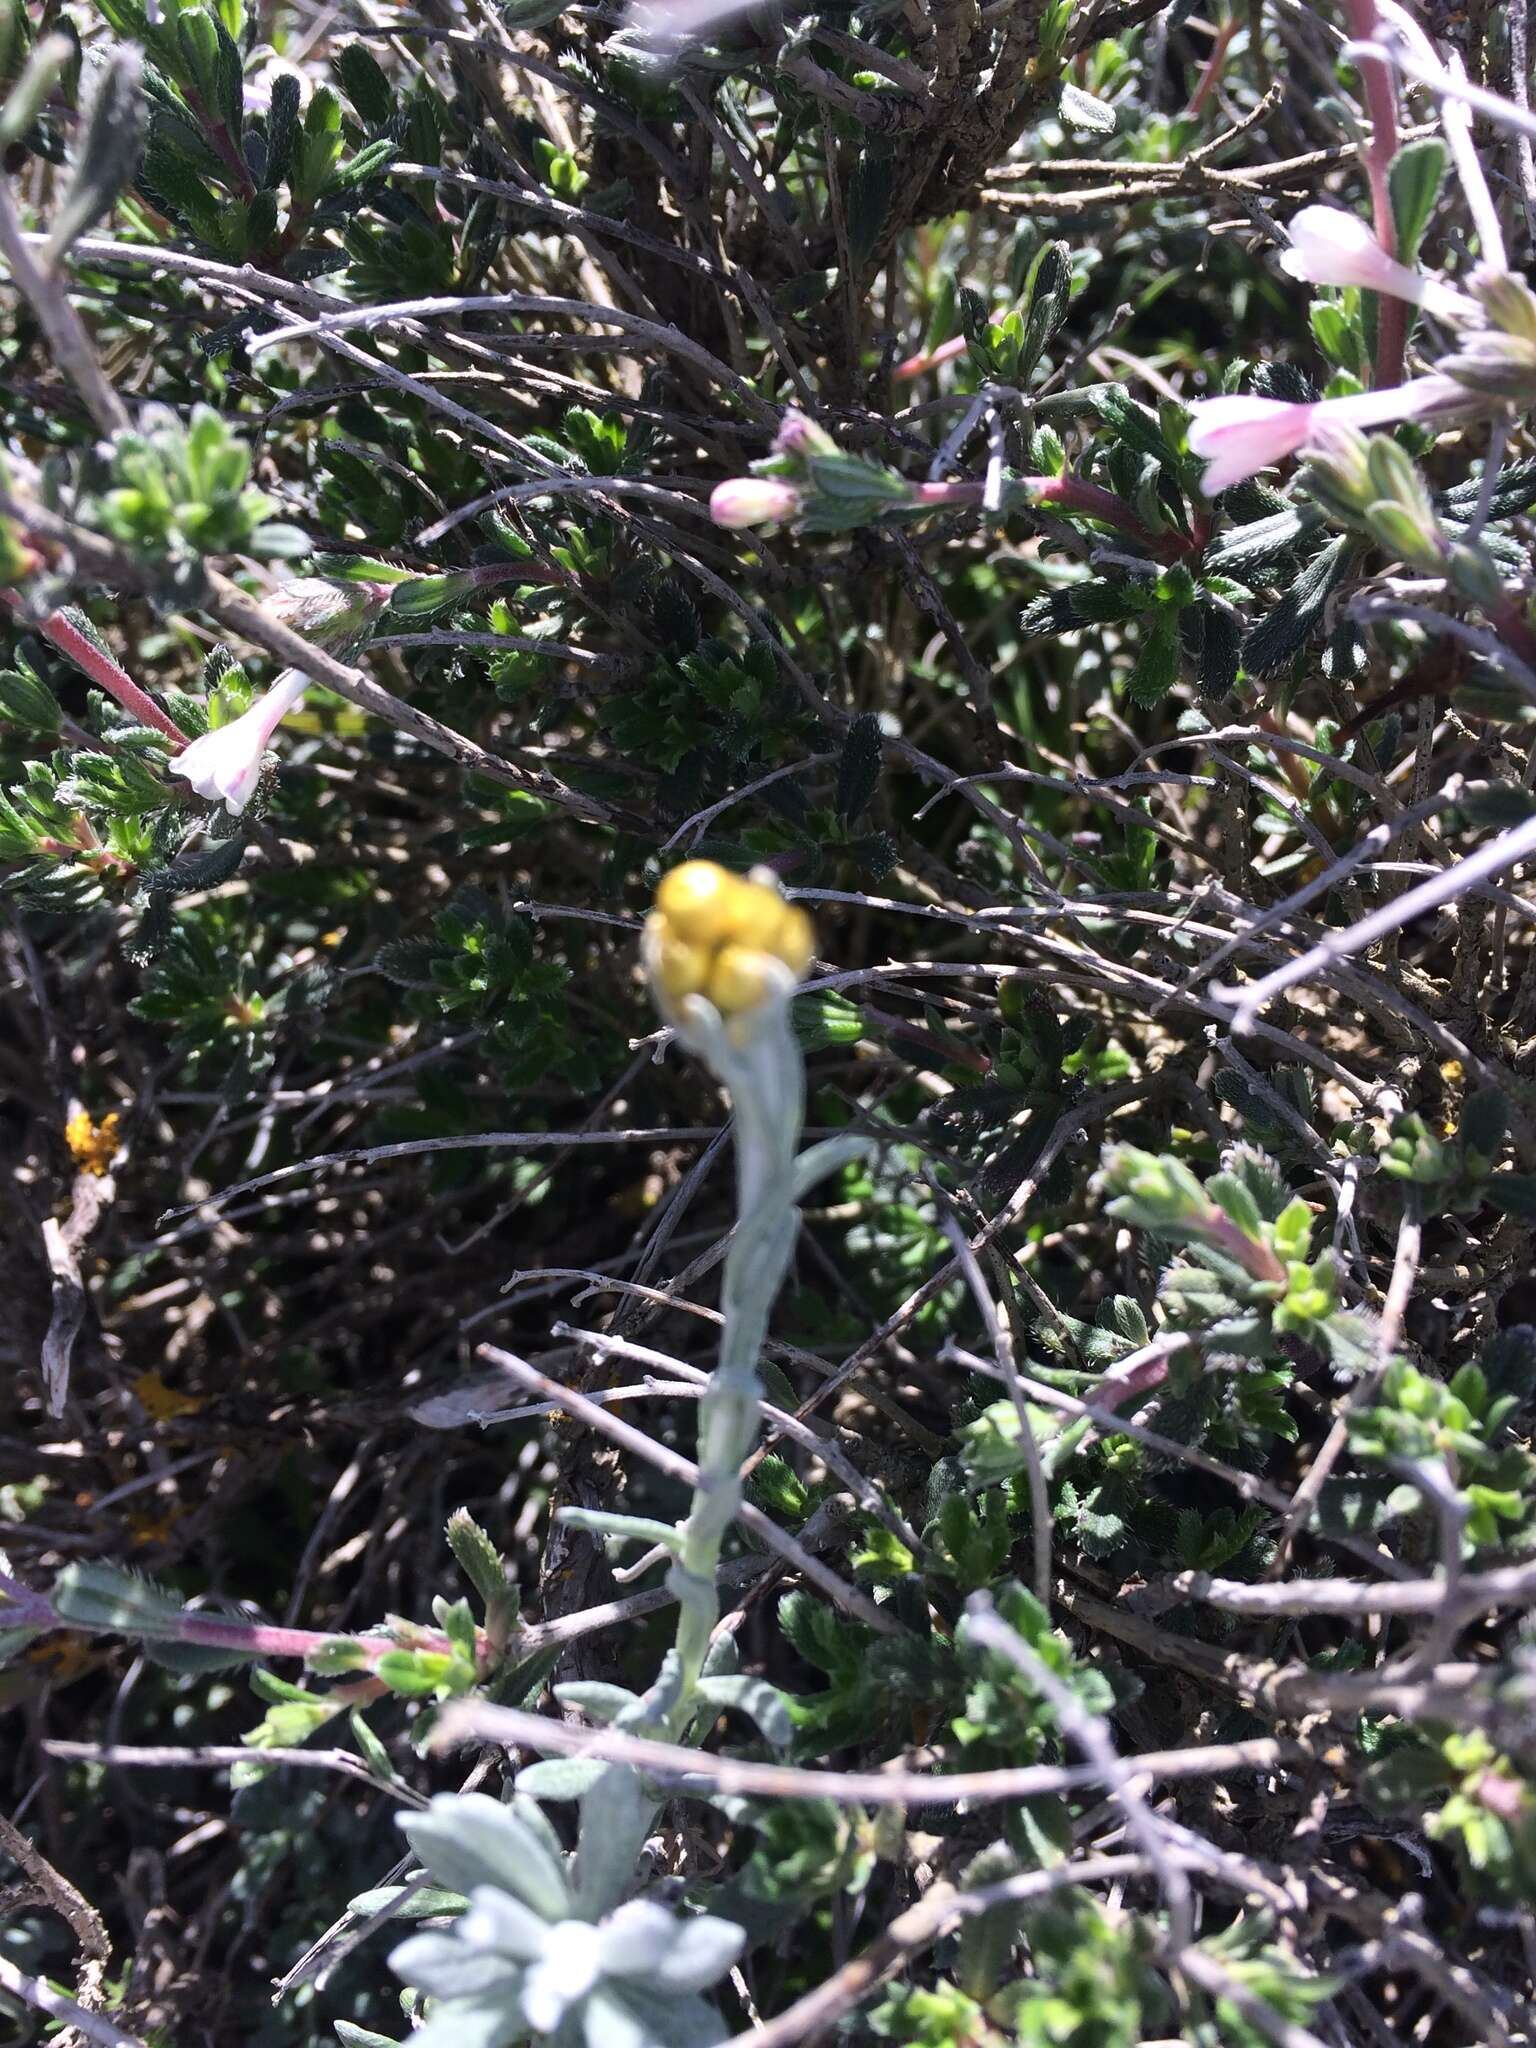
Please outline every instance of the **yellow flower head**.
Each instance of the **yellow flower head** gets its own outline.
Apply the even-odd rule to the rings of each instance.
[[[107,1113],[99,1125],[94,1123],[88,1112],[80,1110],[68,1119],[64,1133],[67,1146],[78,1167],[85,1172],[101,1178],[107,1174],[120,1142],[118,1112]]]
[[[667,873],[658,887],[655,908],[646,924],[646,966],[665,1010],[674,1008],[691,996],[704,997],[727,1022],[755,1010],[768,996],[784,987],[784,969],[798,981],[814,957],[814,931],[806,912],[786,902],[771,883],[743,878],[711,861],[693,860]]]

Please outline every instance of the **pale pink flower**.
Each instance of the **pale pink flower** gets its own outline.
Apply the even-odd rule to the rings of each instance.
[[[1289,222],[1291,245],[1280,258],[1281,267],[1291,276],[1311,284],[1368,289],[1401,299],[1447,318],[1476,318],[1479,310],[1472,299],[1438,279],[1421,274],[1388,255],[1364,220],[1338,207],[1311,204]]]
[[[715,487],[710,500],[710,518],[718,526],[732,530],[786,522],[796,517],[801,509],[801,494],[792,484],[767,478],[739,477],[727,481]]]
[[[1307,443],[1317,429],[1335,422],[1362,429],[1468,405],[1468,393],[1448,376],[1428,376],[1407,384],[1311,403],[1286,402],[1247,395],[1222,396],[1198,402],[1192,407],[1187,439],[1192,452],[1208,460],[1201,487],[1211,498],[1260,470],[1282,461]]]
[[[627,24],[654,42],[676,42],[705,32],[749,11],[758,0],[635,0],[628,13]]]
[[[193,740],[169,765],[170,773],[187,779],[197,793],[209,801],[222,800],[231,815],[240,815],[249,803],[259,781],[264,756],[279,722],[300,703],[309,681],[301,671],[286,670],[269,690],[238,718]]]

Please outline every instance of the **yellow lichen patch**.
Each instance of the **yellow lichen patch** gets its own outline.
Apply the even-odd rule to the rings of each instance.
[[[656,907],[648,923],[651,972],[661,995],[672,1004],[694,995],[706,996],[724,1018],[740,1015],[760,1005],[776,985],[775,962],[799,979],[814,956],[814,931],[806,912],[786,902],[770,884],[740,877],[713,862],[698,860],[684,863],[664,877],[657,890]]]
[[[42,1669],[50,1683],[57,1686],[68,1685],[97,1667],[103,1660],[88,1638],[74,1634],[53,1637],[26,1650],[28,1663]]]
[[[65,1127],[65,1140],[72,1156],[82,1171],[100,1177],[107,1174],[120,1142],[118,1112],[109,1112],[97,1125],[88,1112],[82,1109],[70,1117]]]
[[[1459,1059],[1451,1058],[1440,1064],[1439,1073],[1450,1089],[1457,1089],[1465,1082],[1465,1072],[1463,1064]],[[1454,1137],[1458,1128],[1458,1116],[1448,1114],[1441,1121],[1441,1134],[1445,1139]]]
[[[157,1370],[146,1370],[132,1384],[132,1391],[149,1417],[157,1422],[199,1412],[204,1404],[199,1398],[178,1393],[167,1385]]]
[[[159,1512],[151,1507],[129,1509],[127,1519],[131,1542],[136,1548],[166,1543],[183,1510],[179,1507],[174,1506]]]

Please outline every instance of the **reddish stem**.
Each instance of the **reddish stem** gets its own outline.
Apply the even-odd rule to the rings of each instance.
[[[1223,23],[1217,33],[1215,44],[1186,110],[1189,115],[1199,115],[1214,92],[1223,70],[1228,49],[1240,25],[1234,13]]]
[[[258,189],[236,141],[225,122],[212,116],[198,94],[188,90],[186,96],[188,105],[202,124],[209,141],[229,171],[239,195],[247,203],[255,197]]]
[[[340,1641],[357,1642],[371,1663],[402,1646],[394,1637],[352,1637],[330,1632],[309,1631],[205,1614],[183,1612],[174,1618],[174,1640],[203,1647],[232,1650],[258,1658],[306,1658],[312,1653]],[[113,1632],[102,1629],[90,1629],[60,1616],[49,1598],[0,1572],[0,1625],[97,1633]],[[408,1646],[448,1656],[455,1648],[446,1636],[434,1631],[411,1629]]]
[[[1032,501],[1087,516],[1119,530],[1160,560],[1172,561],[1195,550],[1197,544],[1175,533],[1153,533],[1124,498],[1086,480],[1068,474],[1060,476],[1025,476],[1008,479],[1008,491],[1028,496]],[[914,487],[913,502],[922,506],[968,505],[982,502],[985,486],[979,481],[959,481],[950,483],[924,483]]]
[[[1392,69],[1386,58],[1360,58],[1361,79],[1371,126],[1370,142],[1363,154],[1363,165],[1370,188],[1376,238],[1389,256],[1397,256],[1398,243],[1388,175],[1398,147],[1397,93]],[[1375,381],[1379,388],[1394,385],[1402,381],[1409,314],[1407,303],[1378,293]],[[1374,41],[1378,24],[1376,0],[1343,0],[1353,41]]]
[[[1287,1270],[1273,1251],[1252,1239],[1223,1211],[1213,1206],[1207,1218],[1199,1227],[1199,1235],[1206,1244],[1232,1258],[1256,1281],[1268,1283],[1284,1282]]]
[[[1514,600],[1508,598],[1496,608],[1489,607],[1488,615],[1500,637],[1528,666],[1536,666],[1536,634]]]
[[[58,611],[36,623],[36,629],[60,652],[143,724],[154,727],[183,749],[189,744],[188,736],[122,668]],[[19,616],[25,617],[21,600],[12,592],[0,590],[0,600]]]
[[[1091,517],[1128,535],[1155,556],[1169,561],[1192,551],[1193,543],[1174,533],[1154,533],[1144,523],[1131,505],[1117,494],[1086,480],[1066,473],[1061,476],[1027,476],[1013,480],[1013,488],[1027,493],[1037,502]]]
[[[966,338],[960,334],[928,351],[919,351],[896,365],[891,374],[894,381],[901,382],[909,381],[965,353],[968,345]]]
[[[1143,1361],[1126,1372],[1112,1366],[1105,1374],[1094,1391],[1094,1404],[1099,1407],[1118,1408],[1128,1399],[1151,1391],[1165,1382],[1169,1375],[1171,1353],[1162,1352]]]

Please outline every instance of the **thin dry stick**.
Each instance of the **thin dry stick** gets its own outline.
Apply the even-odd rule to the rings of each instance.
[[[206,1214],[239,1197],[302,1176],[339,1166],[365,1166],[399,1158],[457,1150],[496,1149],[531,1151],[569,1146],[701,1141],[715,1136],[713,1128],[661,1128],[616,1131],[498,1132],[408,1141],[313,1156],[221,1190],[194,1203],[181,1205],[164,1212],[162,1223],[195,1213]]]
[[[1063,1734],[1095,1765],[1124,1816],[1128,1832],[1155,1873],[1168,1908],[1170,1946],[1180,1954],[1194,1937],[1193,1902],[1187,1875],[1172,1858],[1164,1828],[1146,1804],[1137,1763],[1121,1760],[1106,1722],[1086,1708],[1068,1685],[1049,1669],[1028,1643],[999,1615],[989,1593],[977,1593],[967,1603],[967,1632],[971,1639],[1011,1662],[1050,1704]]]
[[[1277,995],[1322,975],[1328,968],[1351,957],[1430,911],[1458,898],[1473,887],[1536,853],[1536,819],[1532,817],[1350,926],[1332,932],[1299,957],[1246,987],[1215,987],[1210,994],[1231,1007],[1233,1032],[1240,1034],[1254,1029],[1259,1011]]]
[[[1002,1907],[1026,1904],[1066,1887],[1127,1880],[1141,1873],[1145,1866],[1140,1855],[1122,1854],[1086,1858],[1018,1876],[962,1894],[945,1884],[937,1884],[916,1904],[897,1916],[873,1944],[768,2024],[732,2038],[732,2048],[793,2048],[826,2030],[855,2007],[883,1979],[906,1965],[961,1921]]]
[[[1258,1584],[1220,1579],[1199,1571],[1184,1572],[1158,1583],[1156,1594],[1198,1600],[1228,1612],[1269,1616],[1325,1614],[1352,1616],[1437,1614],[1448,1602],[1462,1616],[1536,1603],[1536,1563],[1461,1576],[1452,1588],[1442,1579],[1419,1579],[1378,1584],[1333,1579],[1303,1580],[1286,1584]]]
[[[128,430],[131,424],[127,409],[102,370],[91,341],[59,280],[35,260],[29,243],[43,238],[27,236],[21,227],[8,181],[0,172],[0,246],[16,286],[29,303],[43,331],[54,360],[76,388],[100,431],[109,436]]]
[[[430,1801],[400,1780],[386,1780],[373,1773],[362,1759],[347,1751],[277,1747],[258,1749],[238,1745],[158,1746],[99,1744],[49,1739],[42,1744],[45,1753],[69,1761],[83,1761],[110,1767],[165,1768],[222,1768],[237,1765],[282,1765],[339,1773],[415,1807],[425,1808]]]
[[[697,1485],[698,1467],[575,1391],[541,1373],[514,1354],[483,1344],[475,1354],[496,1366],[521,1385],[534,1389],[545,1399],[559,1404],[564,1410],[675,1479],[691,1487]],[[889,1615],[831,1571],[750,1502],[743,1502],[736,1513],[741,1523],[844,1610],[881,1634],[901,1634],[901,1628]]]
[[[41,1978],[26,1972],[0,1954],[0,1988],[51,2019],[66,2023],[99,2048],[146,2048],[146,2043],[138,2036],[127,2033],[101,2014],[90,2012],[67,1996],[56,1991]]]
[[[830,1799],[849,1805],[897,1805],[913,1808],[1022,1799],[1097,1786],[1124,1769],[1156,1781],[1178,1781],[1250,1770],[1267,1773],[1307,1759],[1306,1746],[1272,1737],[1145,1753],[1124,1764],[1114,1758],[1109,1772],[1099,1757],[1081,1765],[1034,1765],[983,1771],[924,1774],[893,1764],[865,1772],[818,1770],[737,1759],[611,1729],[588,1728],[470,1698],[445,1705],[433,1739],[435,1747],[450,1748],[471,1740],[493,1741],[507,1747],[628,1764],[658,1778],[729,1796],[781,1799]]]
[[[1043,1462],[1017,1366],[1011,1330],[993,1302],[975,1256],[956,1217],[943,1200],[941,1191],[931,1179],[928,1183],[940,1200],[940,1218],[961,1272],[981,1312],[996,1359],[1015,1410],[1019,1443],[1029,1492],[1033,1590],[1038,1600],[1048,1608],[1051,1589],[1051,1509]]]
[[[1350,1716],[1375,1707],[1404,1717],[1425,1716],[1463,1724],[1479,1710],[1472,1689],[1486,1668],[1470,1661],[1440,1666],[1431,1676],[1410,1682],[1372,1674],[1319,1671],[1299,1662],[1281,1663],[1227,1652],[1154,1626],[1122,1604],[1107,1603],[1069,1586],[1057,1596],[1068,1612],[1088,1626],[1122,1641],[1154,1661],[1180,1671],[1203,1684],[1219,1687],[1274,1720],[1335,1713]]]
[[[1530,112],[1530,76],[1528,0],[1509,0],[1508,26],[1512,98],[1516,107],[1528,116]],[[1518,132],[1514,138],[1518,180],[1525,214],[1528,246],[1536,252],[1536,161],[1529,132]]]
[[[1410,1190],[1400,1223],[1395,1258],[1377,1338],[1376,1355],[1372,1370],[1355,1383],[1332,1425],[1321,1449],[1298,1488],[1284,1522],[1267,1576],[1277,1579],[1285,1568],[1291,1546],[1306,1525],[1326,1483],[1347,1445],[1351,1420],[1371,1404],[1390,1365],[1399,1339],[1420,1261],[1422,1245],[1422,1219],[1414,1191]]]
[[[95,2012],[101,2003],[101,1983],[112,1953],[111,1942],[100,1914],[82,1894],[47,1860],[24,1833],[0,1815],[0,1850],[25,1873],[35,1894],[66,1922],[82,1954],[77,1986],[83,2006]]]

